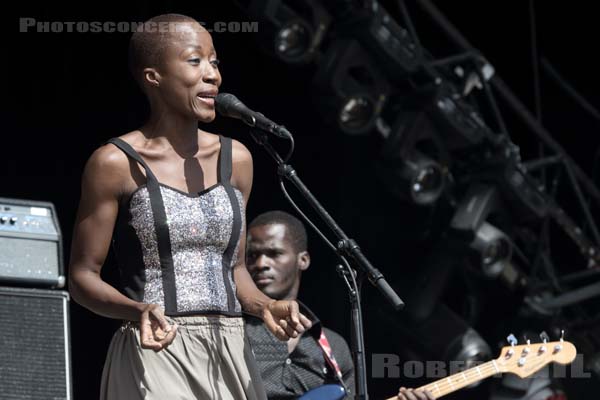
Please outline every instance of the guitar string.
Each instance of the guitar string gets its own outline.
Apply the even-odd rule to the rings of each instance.
[[[480,371],[478,371],[476,366],[468,370],[457,373],[418,388],[424,390],[428,390],[434,394],[447,394],[452,392],[477,381],[487,378],[495,374],[500,372],[496,365],[494,365],[495,359],[478,366]],[[542,358],[543,359],[529,359],[528,368],[533,367],[533,372],[539,370],[542,366],[546,364],[546,360]],[[452,380],[451,377],[457,375],[455,376],[463,375],[463,380]],[[449,388],[451,392],[446,392]],[[472,382],[466,383],[472,379]],[[466,379],[465,376],[469,376]]]
[[[438,395],[441,393],[446,393],[446,390],[454,391],[475,382],[486,378],[496,373],[496,369],[491,361],[458,373],[457,373],[420,387],[419,390],[429,390],[433,395]],[[457,379],[453,380],[449,378],[456,375],[464,375],[461,380]],[[478,367],[480,371],[476,371]]]
[[[415,390],[427,390],[436,396],[448,394],[478,380],[484,379],[496,373],[496,370],[491,361],[490,361],[478,366],[481,372],[481,373],[476,372],[478,367],[474,367],[468,370],[454,374],[431,383],[421,386]],[[457,379],[452,386],[448,380],[451,376],[463,374],[468,375],[475,374],[480,378],[464,385],[465,380],[459,382]],[[392,400],[398,398],[395,396],[386,400]],[[491,372],[494,372],[489,375],[485,376],[484,375]],[[467,378],[469,381],[471,378]],[[483,371],[488,370],[490,371]]]

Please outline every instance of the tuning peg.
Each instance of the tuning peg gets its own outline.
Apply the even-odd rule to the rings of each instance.
[[[530,350],[530,348],[531,340],[524,336],[527,344],[527,348],[526,346],[523,350],[523,355],[525,355],[529,354]]]
[[[541,354],[546,352],[547,350],[547,349],[545,345],[549,340],[550,339],[548,335],[544,330],[540,335],[539,335],[543,342],[543,344],[539,349],[539,353]]]
[[[554,353],[556,353],[562,350],[563,346],[562,345],[564,341],[564,330],[561,330],[561,332],[560,343],[555,345],[554,349]]]
[[[511,357],[514,353],[514,347],[518,342],[517,338],[512,333],[507,337],[507,341],[511,346],[512,348],[508,350],[506,355],[507,357]]]

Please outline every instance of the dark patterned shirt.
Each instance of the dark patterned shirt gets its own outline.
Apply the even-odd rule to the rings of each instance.
[[[344,383],[349,391],[354,391],[354,372],[351,354],[347,344],[343,337],[333,331],[323,327],[318,319],[307,307],[300,303],[301,312],[312,321],[312,328],[302,335],[292,353],[288,353],[287,342],[280,341],[269,331],[261,319],[246,315],[246,333],[250,342],[263,379],[267,395],[270,400],[295,399],[309,390],[328,383],[339,383],[334,372],[325,360],[323,352],[317,341],[323,329],[343,376]]]

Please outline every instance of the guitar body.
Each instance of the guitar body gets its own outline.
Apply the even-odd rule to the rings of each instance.
[[[340,400],[344,398],[346,394],[345,390],[341,385],[333,384],[326,384],[311,390],[300,397],[298,400]]]

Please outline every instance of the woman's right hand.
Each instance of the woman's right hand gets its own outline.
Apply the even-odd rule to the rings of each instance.
[[[167,347],[175,338],[177,330],[177,324],[170,325],[168,322],[161,307],[157,304],[148,304],[143,310],[140,319],[140,336],[142,348],[151,349],[157,352]]]

